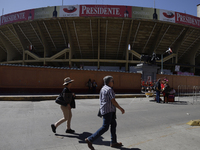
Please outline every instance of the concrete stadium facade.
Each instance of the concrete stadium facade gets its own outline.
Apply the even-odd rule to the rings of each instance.
[[[141,54],[151,55],[154,51],[159,57],[164,53],[164,68],[174,71],[176,65],[180,65],[181,71],[188,71],[196,74],[200,73],[199,69],[200,61],[200,18],[179,12],[151,8],[130,6],[108,5],[75,5],[73,6],[60,6],[48,7],[26,10],[4,15],[0,17],[0,63],[5,64],[17,64],[28,65],[66,67],[76,67],[81,68],[87,66],[93,67],[99,69],[103,66],[118,67],[128,71],[130,67],[140,63]],[[170,47],[174,52],[170,55],[165,55],[166,50]],[[161,60],[157,60],[157,64],[160,65]]]

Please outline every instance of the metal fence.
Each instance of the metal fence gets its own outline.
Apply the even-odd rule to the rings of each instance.
[[[188,85],[179,85],[178,88],[178,101],[180,101],[181,97],[193,97],[193,102],[192,102],[193,104],[199,101],[200,101],[200,86]]]
[[[200,86],[194,86],[193,89],[194,93],[193,94],[193,102],[198,102],[196,101],[200,100]]]

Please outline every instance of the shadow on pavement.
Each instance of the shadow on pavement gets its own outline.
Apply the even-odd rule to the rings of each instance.
[[[79,143],[85,143],[86,145],[85,138],[86,138],[90,136],[91,134],[92,136],[92,134],[88,132],[84,132],[80,134],[78,133],[70,134],[66,135],[60,134],[55,134],[55,136],[62,138],[66,137],[71,138],[77,138],[79,141]],[[110,141],[105,141],[101,140],[103,139],[102,135],[101,137],[97,139],[97,140],[93,142],[93,145],[101,145],[110,146]],[[118,148],[116,149],[125,150],[142,150],[138,148],[132,148],[120,147],[122,148]]]

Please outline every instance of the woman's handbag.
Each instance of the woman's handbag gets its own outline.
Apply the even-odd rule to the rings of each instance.
[[[62,93],[56,98],[55,103],[56,103],[60,105],[67,106],[68,103],[64,100],[63,95],[63,93]]]

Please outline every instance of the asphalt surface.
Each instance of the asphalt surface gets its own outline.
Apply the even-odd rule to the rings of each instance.
[[[96,131],[102,124],[102,119],[97,116],[99,105],[99,99],[78,99],[76,102],[76,109],[72,109],[73,119],[72,117],[71,127],[77,132],[74,134],[69,134],[65,133],[66,123],[64,123],[57,128],[57,134],[54,134],[51,130],[50,125],[63,117],[59,106],[53,100],[37,101],[0,101],[0,150],[88,150],[87,144],[83,140]],[[118,109],[117,114],[117,133],[118,141],[123,143],[124,146],[119,149],[126,150],[179,150],[177,149],[186,150],[199,150],[200,144],[199,140],[200,138],[200,126],[192,126],[185,124],[191,120],[200,119],[200,100],[193,102],[193,97],[181,97],[178,102],[166,104],[161,104],[150,101],[154,98],[139,97],[141,98],[117,98],[118,103],[125,109],[125,114],[122,114]],[[92,144],[98,150],[112,150],[116,148],[110,148],[110,132],[108,131]]]

